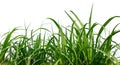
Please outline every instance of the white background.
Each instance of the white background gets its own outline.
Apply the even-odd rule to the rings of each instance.
[[[72,10],[76,13],[78,14],[83,23],[84,21],[84,23],[88,22],[88,19],[90,11],[92,4],[94,5],[93,14],[93,22],[97,22],[101,23],[105,22],[105,20],[112,16],[119,15],[120,15],[120,0],[0,0],[0,32],[9,31],[9,29],[11,29],[18,26],[24,26],[24,22],[27,25],[31,24],[31,27],[36,27],[36,28],[40,26],[41,24],[41,22],[46,22],[48,21],[44,21],[47,17],[51,17],[57,20],[62,25],[68,25],[69,22],[70,24],[70,20],[66,20],[68,19],[65,13],[63,12],[66,11]],[[117,22],[112,22],[115,23]]]
[[[64,11],[66,11],[73,10],[80,18],[83,23],[89,22],[88,21],[89,15],[92,4],[93,4],[93,17],[92,22],[104,23],[107,19],[111,17],[111,16],[120,15],[120,0],[0,0],[0,34],[4,34],[3,33],[8,31],[15,27],[22,26],[24,26],[24,24],[29,25],[30,23],[30,27],[34,29],[34,28],[41,27],[39,26],[43,23],[49,23],[51,22],[45,19],[48,17],[50,17],[56,19],[62,25],[66,26],[72,23],[70,21],[69,19],[65,13]],[[108,27],[109,28],[111,28],[116,24],[120,22],[120,19],[119,19],[112,21]],[[118,41],[120,37],[118,36],[114,38],[114,39]]]

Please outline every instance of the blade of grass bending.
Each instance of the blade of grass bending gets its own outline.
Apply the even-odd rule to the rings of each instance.
[[[11,36],[17,29],[18,28],[14,28],[11,32],[9,32],[5,39],[5,42],[4,40],[2,50],[8,47],[9,45],[10,47],[10,40]],[[3,59],[4,61],[4,59],[7,49],[3,51],[2,51],[0,55],[0,63]]]
[[[97,38],[96,37],[95,48],[97,48],[98,47],[98,45],[100,45],[100,44],[98,44],[99,37],[101,36],[101,34],[104,29],[107,26],[107,24],[111,22],[111,20],[113,20],[114,18],[116,18],[116,17],[120,17],[120,16],[114,16],[108,19],[102,26],[100,29],[98,33]],[[104,44],[102,44],[101,49],[104,48],[105,45],[105,42],[103,42]],[[94,55],[94,59],[96,56],[99,56],[99,52],[98,53]],[[107,40],[109,39],[110,40],[110,37]],[[114,34],[116,34],[114,33]],[[100,46],[99,47],[100,47]]]
[[[105,44],[105,42],[109,40],[110,39],[112,43],[112,38],[115,34],[119,33],[120,30],[115,31],[116,28],[120,23],[116,25],[113,29],[110,35],[106,38],[101,47],[102,49]],[[107,43],[106,45],[107,47],[106,48],[112,44]],[[111,50],[110,48],[109,50]],[[106,52],[108,52],[107,50]],[[109,52],[110,54],[110,51]]]
[[[92,32],[95,26],[99,24],[98,23],[94,23],[89,30],[87,34],[87,38],[89,34],[90,36],[90,32]]]
[[[120,17],[120,16],[114,16],[110,18],[102,25],[102,26],[99,31],[96,39],[96,43],[95,48],[97,48],[97,45],[99,44],[97,44],[100,36],[102,32],[108,23],[109,23],[115,18]]]
[[[76,18],[79,22],[81,26],[82,28],[83,26],[83,24],[77,15],[72,11],[70,11]]]
[[[75,23],[76,28],[80,29],[80,28],[77,24],[75,20],[65,11],[65,12],[69,18],[70,18],[73,23]]]
[[[66,52],[65,45],[66,47],[66,41],[64,35],[64,34],[61,27],[60,26],[54,19],[50,18],[47,18],[54,22],[55,26],[56,25],[60,32],[61,38],[62,47],[65,52]]]
[[[103,51],[106,56],[107,54],[107,58],[105,59],[110,59],[111,56],[110,53],[112,49],[111,47],[111,43],[112,39],[111,41],[112,37],[113,36],[118,33],[120,32],[120,30],[118,30],[113,32],[105,39],[105,40],[99,50]],[[100,55],[98,54],[97,56],[95,53],[95,57],[98,56]],[[108,42],[107,43],[107,41],[108,41]],[[99,51],[99,53],[100,53],[100,52]]]

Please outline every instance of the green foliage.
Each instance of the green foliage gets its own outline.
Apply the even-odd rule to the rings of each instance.
[[[113,49],[115,49],[119,50],[119,44],[111,39],[116,34],[120,32],[120,30],[115,30],[116,28],[119,24],[117,24],[109,35],[105,38],[102,37],[102,33],[105,29],[106,26],[115,18],[119,18],[120,16],[114,16],[108,19],[101,27],[98,33],[99,34],[96,34],[94,33],[95,27],[99,25],[99,23],[91,23],[92,21],[92,8],[89,19],[89,22],[84,24],[82,22],[76,14],[72,11],[69,12],[77,19],[75,19],[67,12],[65,12],[71,20],[73,22],[70,28],[64,27],[66,28],[64,28],[59,24],[52,18],[47,18],[50,20],[55,24],[58,29],[58,33],[54,33],[54,31],[51,31],[45,28],[37,28],[39,29],[29,31],[28,27],[24,27],[26,28],[24,30],[25,34],[19,34],[15,35],[15,31],[16,32],[21,29],[15,28],[11,31],[5,34],[5,38],[2,39],[0,43],[0,64],[5,65],[120,65],[120,62],[116,56],[115,58],[115,55],[117,51],[112,52]],[[44,31],[47,33],[42,34],[42,31]],[[50,35],[49,37],[47,34],[48,32]],[[66,30],[64,32],[63,29],[64,29]],[[21,31],[23,31],[22,29]]]

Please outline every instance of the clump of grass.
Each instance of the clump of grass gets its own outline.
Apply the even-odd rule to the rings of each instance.
[[[114,16],[110,18],[102,25],[97,34],[94,33],[94,28],[99,25],[99,23],[95,23],[91,24],[92,16],[92,8],[89,19],[89,22],[84,24],[80,21],[79,17],[72,11],[69,12],[77,19],[75,19],[67,12],[65,12],[71,20],[73,22],[70,28],[60,26],[53,18],[47,18],[50,20],[55,24],[58,29],[58,33],[54,33],[54,31],[51,31],[45,28],[37,28],[39,29],[29,31],[28,27],[25,27],[24,30],[25,33],[24,34],[20,34],[14,35],[18,30],[20,30],[19,28],[15,28],[11,31],[7,33],[3,36],[6,36],[1,40],[0,45],[0,64],[5,65],[5,64],[8,65],[120,65],[119,61],[117,57],[115,57],[115,55],[117,51],[114,51],[112,54],[112,50],[116,48],[118,51],[119,49],[119,44],[112,40],[112,37],[116,34],[120,32],[120,30],[116,30],[116,27],[120,24],[117,24],[109,35],[105,38],[101,37],[103,36],[101,35],[107,25],[115,18],[119,18],[120,16]],[[43,31],[47,32],[44,34],[41,32]],[[65,29],[65,31],[62,30]],[[48,35],[49,33],[49,37]],[[112,45],[113,44],[115,45]]]

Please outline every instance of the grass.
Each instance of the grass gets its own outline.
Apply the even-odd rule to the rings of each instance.
[[[72,11],[69,12],[69,13],[65,11],[65,12],[68,16],[71,19],[72,23],[71,27],[62,27],[59,23],[58,25],[57,21],[52,18],[46,18],[49,20],[53,22],[56,26],[58,30],[58,33],[54,33],[54,31],[51,31],[45,28],[41,28],[43,27],[34,30],[30,30],[27,28],[30,28],[25,26],[25,28],[23,29],[15,28],[11,31],[3,35],[2,39],[0,42],[0,64],[3,65],[120,65],[120,61],[115,55],[118,49],[119,51],[119,43],[115,42],[117,41],[112,40],[112,37],[116,34],[120,32],[120,30],[116,30],[116,29],[119,24],[117,24],[106,38],[104,38],[103,39],[102,34],[106,27],[112,20],[116,18],[120,18],[120,16],[114,16],[108,19],[100,28],[98,33],[97,34],[94,32],[96,27],[101,24],[97,23],[91,23],[92,21],[92,8],[91,10],[89,20],[89,22],[84,24],[81,21],[77,15]],[[18,32],[20,30],[26,32],[23,34],[16,34],[17,30]],[[111,51],[115,49],[117,49],[113,52]],[[72,15],[72,16],[69,14],[70,12]],[[46,32],[44,33],[44,35],[42,31]],[[65,31],[62,30],[64,29]],[[77,19],[74,19],[75,18]]]

